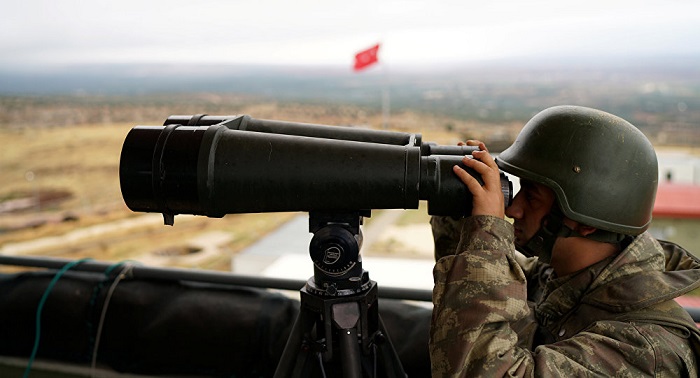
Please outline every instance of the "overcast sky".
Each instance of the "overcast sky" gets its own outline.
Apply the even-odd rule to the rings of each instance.
[[[330,64],[351,66],[354,53],[378,42],[382,43],[379,60],[390,65],[420,64],[428,66],[435,63],[529,56],[569,55],[584,52],[591,55],[603,55],[700,53],[700,0],[590,0],[586,1],[460,0],[452,1],[424,0],[286,0],[152,0],[22,0],[4,2],[0,27],[0,66],[30,67],[90,63],[224,63],[269,64]]]

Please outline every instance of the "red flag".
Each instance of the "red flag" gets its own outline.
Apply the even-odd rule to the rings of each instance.
[[[361,51],[355,55],[355,59],[354,70],[359,71],[364,69],[373,64],[378,62],[377,52],[380,46],[381,45],[377,44],[365,50]]]

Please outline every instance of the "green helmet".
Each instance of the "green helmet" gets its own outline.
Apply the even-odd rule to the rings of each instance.
[[[536,115],[526,124],[513,144],[499,155],[496,162],[503,171],[519,177],[543,184],[555,192],[560,209],[566,217],[586,225],[611,232],[629,235],[637,235],[645,231],[649,226],[658,183],[658,166],[655,152],[649,140],[635,127],[621,118],[599,110],[576,106],[558,106],[544,110]]]

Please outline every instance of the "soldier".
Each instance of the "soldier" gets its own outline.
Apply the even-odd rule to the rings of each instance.
[[[480,146],[472,158],[464,157],[464,164],[478,172],[485,182],[483,186],[459,166],[453,170],[473,194],[473,215],[464,219],[432,218],[436,250],[430,352],[433,376],[495,377],[506,376],[621,376],[698,377],[700,334],[688,313],[672,299],[700,286],[700,262],[680,247],[657,241],[645,230],[649,227],[658,179],[656,154],[651,144],[639,130],[619,117],[597,110],[573,106],[560,106],[544,110],[527,123],[514,143],[495,160],[480,141],[470,141],[466,144]],[[499,168],[521,179],[521,189],[505,211],[499,180]],[[505,214],[512,219],[512,224],[503,219]]]

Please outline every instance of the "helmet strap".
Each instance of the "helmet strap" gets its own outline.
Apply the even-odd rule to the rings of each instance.
[[[562,233],[571,235],[576,232],[563,225],[563,215],[558,210],[553,210],[542,219],[540,229],[524,245],[517,248],[520,252],[529,257],[537,256],[543,263],[550,263],[552,251],[555,241]]]
[[[567,226],[563,222],[564,216],[557,206],[554,206],[550,212],[542,220],[540,229],[535,234],[525,245],[517,248],[520,252],[529,257],[537,256],[543,262],[549,264],[551,261],[552,250],[555,242],[558,237],[580,237],[600,242],[614,244],[622,247],[629,242],[631,237],[627,235],[599,229],[592,233],[587,235],[583,235]]]
[[[610,231],[598,229],[594,232],[584,237],[589,239],[605,243],[615,244],[618,245],[623,246],[629,243],[634,237],[627,235]]]

